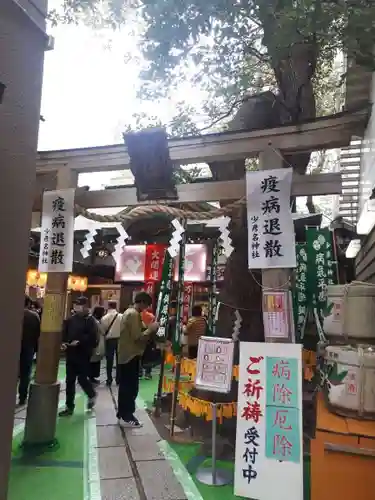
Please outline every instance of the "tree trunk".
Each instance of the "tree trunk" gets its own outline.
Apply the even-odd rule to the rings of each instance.
[[[275,96],[268,92],[246,101],[232,121],[230,130],[260,130],[288,123],[296,123],[316,117],[315,101],[311,79],[314,73],[316,63],[315,52],[308,44],[299,44],[289,49],[283,57],[273,61],[273,65],[280,94]],[[264,331],[262,313],[262,305],[261,272],[248,270],[248,233],[246,208],[244,207],[232,215],[229,229],[234,249],[226,264],[223,286],[218,300],[221,304],[218,317],[217,336],[229,338],[232,336],[236,309],[240,312],[242,320],[239,339],[245,341],[264,341]],[[214,180],[231,180],[243,178],[245,174],[245,161],[234,161],[227,163],[211,163],[210,167]],[[310,159],[310,153],[284,155],[284,166],[292,166],[297,172],[304,174]],[[237,384],[233,384],[230,395],[221,395],[214,393],[201,394],[204,399],[218,401],[234,401],[237,397]],[[199,396],[199,391],[193,390],[193,394]],[[234,361],[238,363],[238,351]]]

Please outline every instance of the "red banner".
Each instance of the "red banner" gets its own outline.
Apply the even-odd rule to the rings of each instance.
[[[145,282],[157,282],[161,280],[162,274],[162,270],[164,259],[165,252],[168,245],[152,244],[153,245],[147,245],[146,248],[145,265],[144,278]]]
[[[185,282],[184,285],[183,300],[183,304],[182,315],[183,323],[186,324],[189,318],[190,312],[190,308],[192,299],[193,291],[193,283],[191,282]]]

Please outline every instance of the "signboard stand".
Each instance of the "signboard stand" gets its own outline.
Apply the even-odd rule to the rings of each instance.
[[[217,426],[217,406],[214,402],[212,405],[212,454],[211,467],[205,468],[199,468],[196,473],[196,479],[202,483],[211,486],[222,486],[233,483],[233,473],[229,470],[221,469],[217,469],[216,458],[216,448]]]
[[[227,394],[231,391],[233,367],[234,343],[232,339],[219,338],[203,336],[199,339],[195,385],[197,389]],[[197,480],[204,484],[212,486],[223,486],[233,482],[233,474],[231,471],[217,468],[216,457],[217,423],[217,404],[212,402],[212,460],[211,467],[205,467],[199,468],[196,474]]]

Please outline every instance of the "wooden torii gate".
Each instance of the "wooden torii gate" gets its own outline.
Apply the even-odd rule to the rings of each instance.
[[[231,132],[167,141],[171,161],[176,164],[221,162],[258,156],[261,169],[281,168],[284,153],[305,152],[343,147],[349,144],[353,135],[362,135],[366,125],[367,111],[360,111],[352,113],[346,113],[304,124],[250,132]],[[66,292],[67,275],[63,273],[49,273],[46,292],[44,315],[48,320],[43,321],[40,341],[36,380],[32,388],[32,395],[28,409],[25,434],[25,444],[39,444],[53,441],[55,434],[57,406],[59,390],[57,379],[60,343],[60,335]],[[124,145],[64,151],[39,153],[37,161],[37,184],[33,208],[33,212],[41,212],[42,193],[45,190],[76,188],[79,173],[123,170],[130,167],[130,158]],[[167,200],[168,203],[190,203],[206,201],[232,201],[245,197],[245,179],[223,182],[209,181],[176,186],[177,195],[175,200]],[[112,190],[89,191],[78,187],[76,194],[76,203],[87,209],[134,206],[144,203],[138,201],[135,187],[128,187]],[[298,196],[341,194],[341,173],[329,173],[316,175],[294,175],[291,195]],[[280,269],[263,270],[262,283],[269,289],[281,289],[288,281],[288,271]]]

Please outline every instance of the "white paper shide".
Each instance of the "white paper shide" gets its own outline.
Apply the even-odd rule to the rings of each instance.
[[[64,189],[66,190],[48,191],[44,192],[43,197],[43,207],[40,248],[39,263],[38,270],[41,272],[71,272],[73,265],[74,231],[74,211],[75,189]]]
[[[248,269],[285,268],[292,268],[296,266],[294,226],[290,206],[290,202],[292,178],[292,168],[287,168],[246,173],[247,202],[248,238]]]

